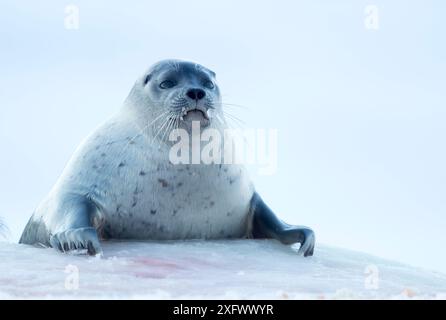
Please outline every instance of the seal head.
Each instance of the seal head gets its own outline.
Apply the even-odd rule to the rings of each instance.
[[[201,128],[209,127],[215,119],[223,125],[222,117],[216,118],[216,116],[222,113],[221,104],[220,90],[216,81],[216,73],[201,65],[191,62],[176,60],[163,60],[150,67],[137,82],[131,92],[127,100],[128,104],[137,109],[137,113],[141,118],[141,114],[147,124],[156,119],[160,119],[164,120],[166,129],[182,128],[190,132],[192,121],[199,121]]]

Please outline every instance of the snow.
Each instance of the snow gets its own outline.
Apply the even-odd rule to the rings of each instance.
[[[54,250],[9,243],[0,243],[0,299],[30,298],[35,299],[105,298],[128,299],[136,298],[151,299],[368,299],[380,298],[403,299],[444,299],[446,295],[446,275],[416,268],[353,251],[318,245],[314,257],[306,258],[296,255],[296,249],[268,240],[228,240],[224,241],[103,242],[104,256],[100,257],[58,253]]]

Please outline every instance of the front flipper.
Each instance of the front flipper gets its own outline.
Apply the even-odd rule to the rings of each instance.
[[[276,239],[285,244],[301,243],[301,246],[299,250],[299,254],[303,254],[305,256],[312,256],[313,254],[315,242],[315,236],[313,231],[309,228],[301,226],[293,226],[285,223],[276,217],[270,208],[266,205],[258,194],[254,193],[251,203],[251,209],[253,213],[252,232],[252,238],[267,238]]]
[[[91,255],[101,254],[102,250],[99,241],[96,229],[92,227],[84,227],[86,228],[69,229],[55,234],[50,237],[50,243],[52,247],[57,249],[62,252],[69,252],[67,251],[86,249],[88,254]]]
[[[66,252],[74,250],[86,249],[89,255],[101,254],[102,251],[97,231],[94,226],[100,224],[98,217],[101,217],[98,207],[89,199],[83,196],[67,194],[61,197],[53,220],[57,222],[52,225],[49,241],[52,247],[62,252]]]

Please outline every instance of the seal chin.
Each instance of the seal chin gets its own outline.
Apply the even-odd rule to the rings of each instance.
[[[193,121],[199,121],[201,127],[206,127],[210,125],[210,120],[208,116],[203,110],[198,109],[194,109],[187,111],[182,120],[191,125]]]

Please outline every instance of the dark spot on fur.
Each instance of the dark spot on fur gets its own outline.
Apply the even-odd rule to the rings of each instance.
[[[231,212],[227,212],[227,214],[226,214],[228,217],[231,216]]]
[[[228,168],[224,168],[224,172],[227,173],[228,172]]]
[[[174,209],[173,212],[173,216],[177,214],[177,210]]]
[[[135,207],[137,205],[138,199],[135,195],[132,197],[132,201],[133,199],[132,207]]]
[[[168,186],[168,182],[165,180],[160,178],[159,177],[158,182],[161,183],[162,187],[164,188]]]
[[[215,202],[213,201],[211,201],[210,204],[211,207],[215,205]]]
[[[126,165],[122,162],[120,163],[119,163],[118,167],[120,168],[125,166]]]
[[[107,155],[105,153],[101,153],[101,157],[105,157]]]
[[[157,211],[152,209],[151,211],[150,209],[150,214],[154,215],[154,213],[155,215]]]
[[[147,174],[143,171],[140,171],[139,174],[140,176],[144,176]]]
[[[94,166],[91,168],[96,169],[98,168],[97,165],[92,165]]]
[[[229,179],[229,183],[232,184],[239,179],[239,176],[234,176],[236,177],[230,177]]]
[[[180,182],[177,184],[177,187],[181,187],[183,184],[184,183]]]

